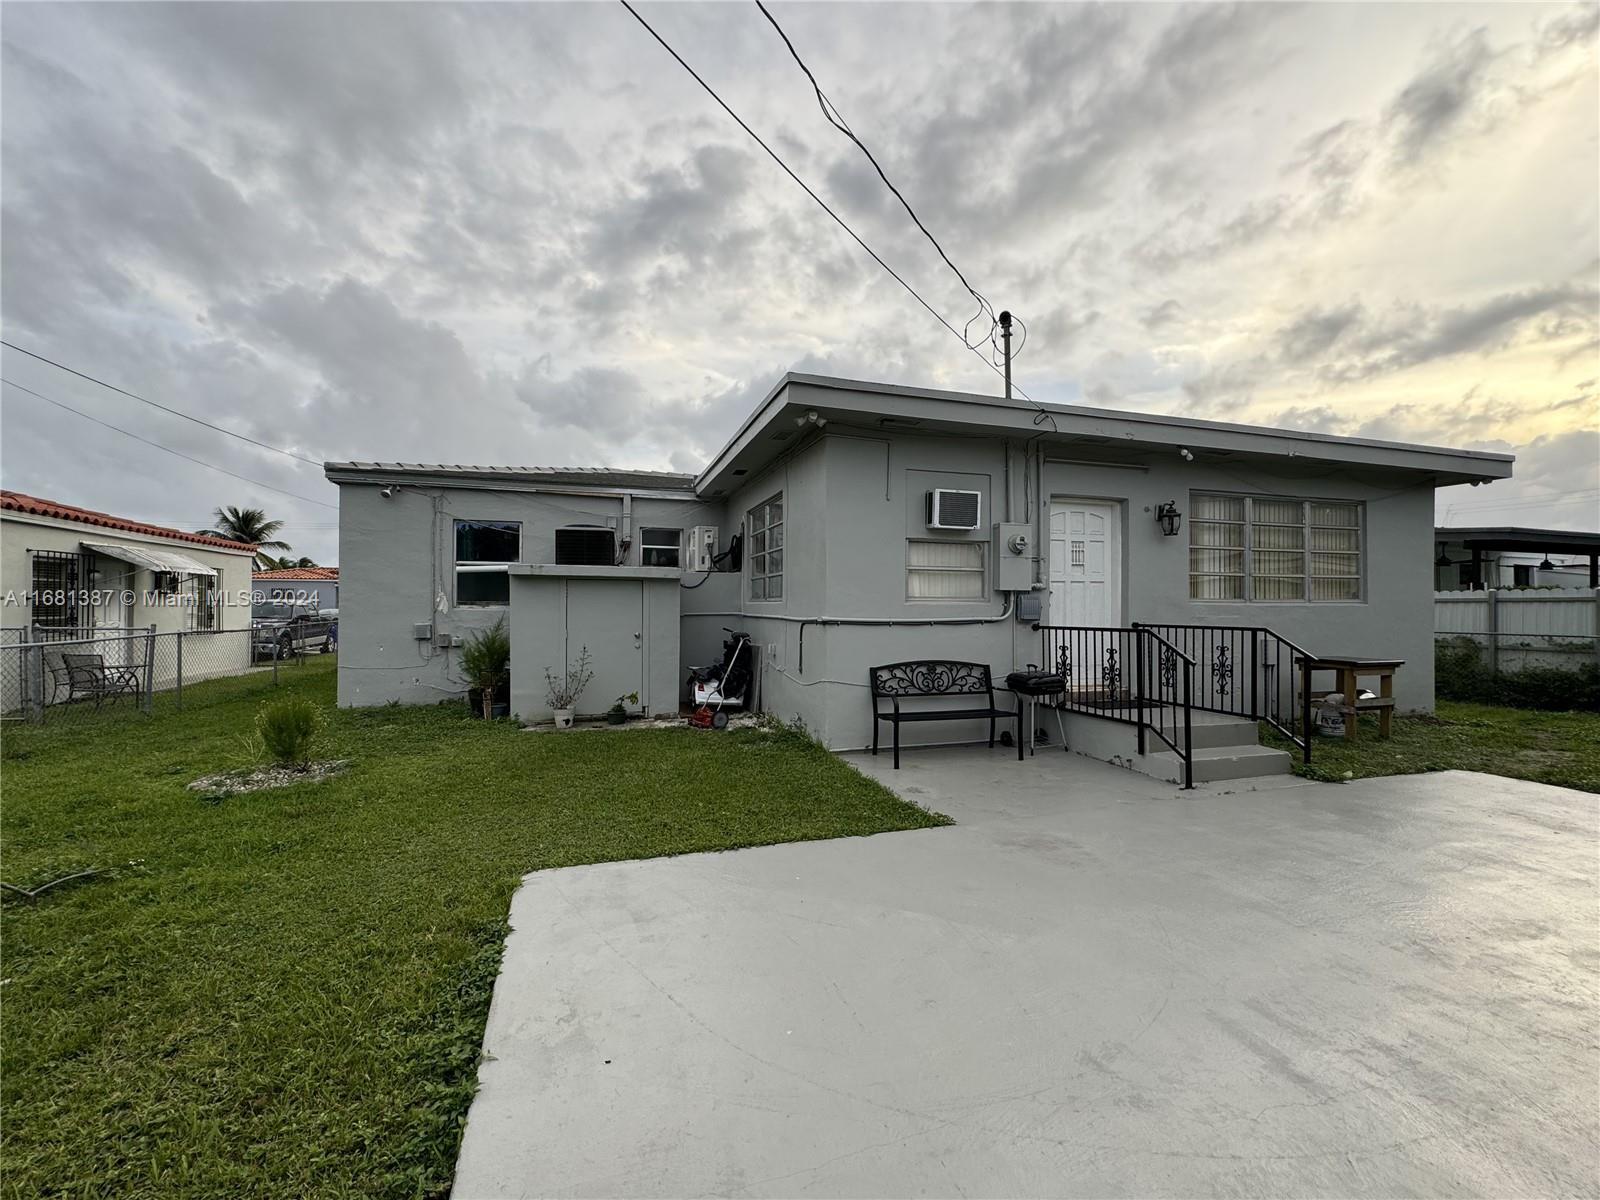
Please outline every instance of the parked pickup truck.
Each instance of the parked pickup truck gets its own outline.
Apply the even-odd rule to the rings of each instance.
[[[332,652],[336,645],[336,616],[288,605],[268,602],[255,605],[252,614],[252,655],[257,660],[288,657],[296,654]]]

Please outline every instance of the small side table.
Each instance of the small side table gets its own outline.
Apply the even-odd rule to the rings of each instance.
[[[1306,689],[1306,704],[1309,713],[1313,673],[1317,671],[1333,671],[1337,680],[1335,690],[1343,696],[1343,704],[1339,707],[1345,718],[1344,737],[1346,741],[1357,741],[1358,717],[1361,711],[1377,710],[1379,714],[1379,734],[1383,739],[1391,736],[1394,704],[1393,691],[1393,676],[1406,660],[1322,656],[1301,659],[1302,687]],[[1374,676],[1378,678],[1378,694],[1375,698],[1358,699],[1360,678]]]

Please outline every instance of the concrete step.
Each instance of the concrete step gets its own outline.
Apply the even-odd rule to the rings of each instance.
[[[1238,747],[1253,747],[1259,745],[1259,730],[1257,721],[1239,717],[1212,713],[1192,712],[1191,719],[1192,746],[1197,750],[1209,748]]]
[[[1290,773],[1293,761],[1287,752],[1257,745],[1196,748],[1194,752],[1193,779],[1196,784],[1282,775]],[[1174,752],[1164,751],[1133,758],[1130,765],[1144,773],[1173,782],[1182,782],[1182,761]]]
[[[1220,747],[1245,747],[1259,745],[1259,727],[1256,721],[1236,716],[1191,710],[1191,744],[1196,749]],[[1146,719],[1153,723],[1158,721],[1164,730],[1175,730],[1181,738],[1181,713],[1164,711],[1158,716],[1147,710]],[[1137,710],[1131,707],[1101,710],[1101,715],[1131,721],[1135,720]],[[1036,726],[1043,729],[1049,719],[1047,710],[1041,706],[1036,717]]]

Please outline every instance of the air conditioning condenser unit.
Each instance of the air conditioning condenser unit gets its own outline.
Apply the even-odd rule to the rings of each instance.
[[[952,530],[974,530],[979,528],[981,523],[981,493],[977,491],[936,489],[927,492],[927,524],[929,528]]]
[[[689,548],[690,570],[697,572],[709,572],[714,570],[716,565],[714,561],[717,554],[718,530],[717,526],[696,526],[691,529]]]

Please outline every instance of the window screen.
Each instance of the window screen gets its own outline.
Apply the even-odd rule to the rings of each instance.
[[[911,539],[907,545],[907,595],[908,599],[964,600],[983,599],[986,593],[985,546],[982,542]]]

